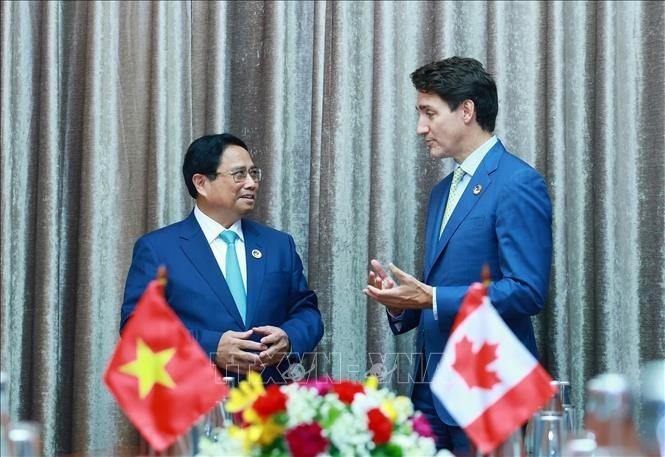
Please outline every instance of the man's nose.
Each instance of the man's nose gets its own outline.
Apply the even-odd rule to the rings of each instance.
[[[428,133],[429,129],[425,121],[420,118],[419,117],[416,129],[416,131],[418,135],[424,135]]]

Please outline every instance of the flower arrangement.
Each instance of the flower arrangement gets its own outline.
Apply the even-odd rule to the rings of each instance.
[[[260,374],[249,373],[246,380],[230,391],[226,406],[227,411],[236,414],[238,424],[229,424],[217,430],[217,442],[203,439],[200,445],[200,455],[273,456],[313,457],[318,456],[437,456],[431,428],[423,415],[415,411],[411,402],[407,397],[397,396],[386,389],[379,389],[377,377],[370,377],[364,382],[319,380],[264,388]],[[438,455],[452,455],[443,450]]]

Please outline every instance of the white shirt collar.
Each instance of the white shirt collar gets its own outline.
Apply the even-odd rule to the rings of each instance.
[[[491,148],[495,145],[498,140],[496,136],[492,135],[488,140],[481,145],[475,150],[459,165],[468,176],[473,176],[482,161]]]
[[[222,231],[227,230],[226,228],[200,210],[196,204],[194,211],[194,215],[202,230],[209,244],[213,242],[219,236]],[[237,233],[240,240],[244,242],[241,219],[239,219],[227,229]]]

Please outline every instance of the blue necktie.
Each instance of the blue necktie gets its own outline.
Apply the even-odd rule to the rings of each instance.
[[[227,244],[226,261],[226,273],[225,278],[227,283],[243,321],[245,323],[246,313],[246,295],[238,259],[236,254],[235,243],[238,238],[237,232],[226,230],[220,234],[220,238]]]

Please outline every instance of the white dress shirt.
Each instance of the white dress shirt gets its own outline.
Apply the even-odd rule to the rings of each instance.
[[[224,277],[226,277],[226,262],[227,244],[219,236],[226,228],[208,216],[195,205],[194,214],[196,219],[200,226]],[[238,234],[238,238],[235,243],[236,253],[245,289],[247,292],[247,273],[245,247],[241,221],[240,219],[228,228]]]

